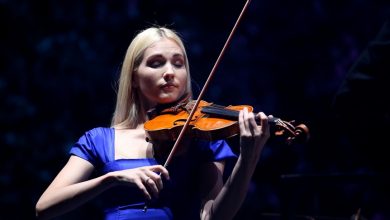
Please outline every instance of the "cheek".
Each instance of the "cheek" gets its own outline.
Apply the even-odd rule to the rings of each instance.
[[[156,93],[156,86],[152,80],[142,80],[141,82],[140,80],[139,88],[141,91],[146,96],[152,95],[152,94]]]
[[[153,93],[153,92],[156,88],[156,80],[155,80],[151,77],[140,77],[138,80],[138,88],[142,93],[146,94]]]
[[[188,74],[185,72],[178,77],[181,85],[182,85],[183,90],[186,90],[187,86]]]
[[[149,89],[151,88],[153,84],[153,80],[152,80],[148,78],[144,79],[141,79],[139,82],[139,87],[142,89]]]
[[[141,89],[151,89],[149,88],[154,87],[157,80],[153,76],[156,74],[146,72],[142,72],[144,73],[138,75],[138,85],[140,88]]]

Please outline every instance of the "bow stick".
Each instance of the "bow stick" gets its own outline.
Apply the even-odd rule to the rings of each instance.
[[[174,154],[177,150],[178,146],[181,141],[194,114],[202,98],[216,70],[216,69],[220,62],[222,57],[223,56],[228,45],[229,45],[233,35],[235,32],[240,22],[243,15],[247,9],[250,2],[250,0],[247,0],[239,16],[222,49],[204,85],[186,121],[182,128],[182,129],[177,138],[165,162],[164,167],[167,167],[172,158]]]

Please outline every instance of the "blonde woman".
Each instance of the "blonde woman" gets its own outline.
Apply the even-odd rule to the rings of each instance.
[[[150,27],[138,33],[129,46],[122,67],[117,95],[116,107],[112,120],[111,127],[97,127],[86,132],[71,148],[69,160],[40,198],[36,205],[37,216],[41,219],[49,219],[76,209],[87,201],[100,197],[104,207],[103,219],[233,219],[245,198],[249,183],[263,148],[269,137],[268,117],[263,113],[258,113],[260,125],[255,123],[255,115],[244,109],[239,113],[240,141],[240,155],[234,154],[225,140],[208,141],[200,140],[183,141],[182,146],[184,150],[174,157],[168,169],[164,167],[157,156],[156,146],[146,140],[144,125],[149,110],[174,103],[192,95],[189,65],[185,48],[181,39],[175,31],[164,27]],[[236,159],[234,168],[225,182],[223,178],[225,162],[231,159]],[[145,200],[149,209],[144,211]],[[96,177],[91,173],[97,173]]]

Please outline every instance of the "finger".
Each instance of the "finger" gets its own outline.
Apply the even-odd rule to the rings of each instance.
[[[257,124],[255,119],[255,115],[251,112],[248,114],[249,118],[248,117],[249,121],[249,123],[248,121],[250,129],[250,130],[253,136],[254,135],[258,135],[260,132],[259,126]]]
[[[248,125],[249,127],[248,122],[248,109],[245,107],[244,106],[243,113],[244,125],[246,132],[248,129]]]
[[[152,178],[148,178],[146,181],[145,186],[146,184],[146,186],[156,199],[157,197],[158,199],[159,191],[158,187],[156,183]]]
[[[161,165],[155,165],[150,167],[152,171],[153,171],[160,174],[161,175],[166,179],[169,180],[170,178],[168,170],[163,166]]]
[[[240,135],[242,137],[246,137],[250,135],[250,132],[248,130],[247,113],[248,113],[246,108],[244,108],[244,109],[240,111],[239,115],[239,119]]]
[[[241,135],[245,130],[244,119],[244,112],[245,111],[241,110],[239,112],[239,125]]]
[[[165,179],[169,180],[170,177],[169,174],[168,170],[164,167],[160,165],[155,165],[150,167],[150,171],[151,173],[149,174],[152,179],[153,177],[154,182],[155,182],[159,190],[162,190],[163,188],[163,186],[162,175]]]
[[[141,181],[136,181],[135,183],[144,195],[147,200],[151,200],[151,196],[148,191],[146,187],[142,181],[140,180]]]
[[[163,188],[163,183],[161,177],[161,175],[154,172],[155,171],[149,170],[147,172],[148,177],[153,181],[159,191],[160,190]]]
[[[157,178],[154,176],[158,176],[156,177],[159,178],[158,175],[148,169],[145,169],[143,175],[140,176],[141,181],[143,184],[143,185],[148,192],[148,193],[152,193],[154,197],[158,197],[159,190],[157,185],[154,179]],[[150,197],[150,194],[149,195]]]
[[[262,133],[268,135],[269,135],[269,127],[268,118],[263,112],[259,112],[261,113],[258,113],[258,117],[260,118],[261,130]]]

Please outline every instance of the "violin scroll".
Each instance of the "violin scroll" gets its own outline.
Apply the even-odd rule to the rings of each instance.
[[[289,121],[291,122],[284,121],[279,118],[273,118],[268,121],[270,122],[269,123],[274,126],[271,126],[271,131],[274,135],[276,137],[280,137],[285,140],[288,145],[289,145],[295,142],[296,143],[303,143],[307,142],[310,138],[310,135],[308,127],[304,124],[299,124],[295,126],[295,121]]]

